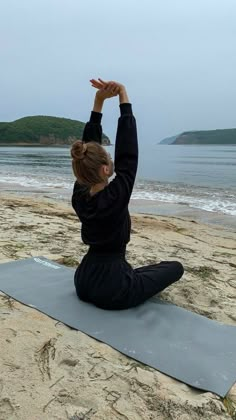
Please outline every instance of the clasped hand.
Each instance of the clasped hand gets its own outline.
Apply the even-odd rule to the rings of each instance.
[[[102,79],[98,78],[98,80],[93,79],[89,80],[94,88],[98,89],[96,95],[99,99],[103,100],[119,95],[124,87],[123,85],[114,81],[103,81]]]

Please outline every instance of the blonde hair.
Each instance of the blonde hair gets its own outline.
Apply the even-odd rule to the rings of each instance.
[[[100,176],[99,171],[102,165],[108,165],[108,159],[107,154],[103,147],[99,143],[95,142],[90,142],[86,143],[78,139],[72,146],[71,150],[72,164],[73,172],[79,183],[91,187],[98,183],[104,182],[104,179]]]

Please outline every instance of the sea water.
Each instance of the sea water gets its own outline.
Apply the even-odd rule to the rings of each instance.
[[[188,210],[202,211],[211,214],[235,216],[235,229],[236,227],[236,145],[207,145],[203,146],[197,145],[149,145],[139,148],[139,163],[137,177],[132,195],[131,206],[133,211],[149,212],[157,214],[181,214],[180,208],[183,214]],[[70,149],[66,147],[0,147],[0,190],[13,191],[18,193],[39,194],[58,200],[69,200],[73,189],[74,178],[71,167]],[[114,156],[114,146],[108,146],[107,150]]]

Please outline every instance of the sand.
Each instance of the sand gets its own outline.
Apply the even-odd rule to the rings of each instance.
[[[68,419],[72,420],[123,419],[133,420],[170,419],[187,420],[192,419],[219,420],[236,418],[236,386],[234,386],[224,400],[213,394],[194,389],[129,358],[78,331],[73,330],[37,311],[0,294],[0,420],[39,420]],[[135,267],[165,260],[180,260],[185,268],[185,274],[179,282],[160,294],[161,298],[195,312],[230,325],[236,325],[236,233],[225,228],[198,223],[194,220],[184,218],[144,215],[132,215],[132,237],[127,249],[127,260]],[[88,248],[80,240],[80,223],[70,206],[65,204],[2,193],[0,197],[0,263],[35,256],[44,256],[57,262],[76,267]]]

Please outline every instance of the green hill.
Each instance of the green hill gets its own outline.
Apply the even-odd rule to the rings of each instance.
[[[157,144],[162,144],[166,145],[173,144],[173,143],[177,136],[171,136],[173,137],[169,137],[164,139],[159,143]]]
[[[215,130],[199,131],[184,132],[179,135],[175,139],[172,144],[196,144],[203,145],[207,144],[216,145],[236,144],[236,129],[219,129]]]
[[[12,122],[0,122],[0,146],[54,146],[71,145],[76,139],[81,139],[85,123],[76,120],[47,116],[33,116],[29,117],[25,117]],[[110,139],[103,133],[103,145],[110,145]]]

